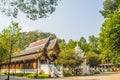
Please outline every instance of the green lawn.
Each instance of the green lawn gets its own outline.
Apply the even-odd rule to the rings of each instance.
[[[10,73],[10,75],[15,76],[21,77],[34,78],[36,77],[36,74],[28,73],[24,73],[26,74],[22,73],[18,73],[14,74],[15,73]],[[49,78],[49,75],[47,74],[38,74],[38,78]],[[0,74],[6,74],[7,76],[7,73],[0,72]]]

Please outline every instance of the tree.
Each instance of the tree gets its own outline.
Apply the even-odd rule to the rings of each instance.
[[[120,1],[120,0],[105,0],[103,4],[104,8],[103,6],[104,10],[101,10],[100,13],[103,14],[101,15],[105,17],[103,18],[107,18],[109,14],[115,14],[113,13],[119,9]]]
[[[82,36],[78,42],[78,44],[83,51],[85,52],[89,51],[88,44],[86,41],[87,40],[83,37]]]
[[[87,43],[85,38],[83,37],[81,37],[80,40],[81,44],[86,44]]]
[[[5,53],[7,53],[7,49],[4,48],[2,43],[0,42],[0,73],[1,71],[1,63],[4,61],[6,61],[6,58],[9,56]],[[2,40],[0,36],[0,41]]]
[[[18,52],[19,50],[19,45],[21,44],[20,40],[21,36],[21,31],[20,33],[21,28],[19,26],[17,22],[12,22],[12,25],[11,23],[9,27],[4,29],[1,33],[0,36],[0,42],[1,40],[0,45],[1,43],[0,47],[1,45],[0,50],[0,57],[6,57],[4,58],[0,58],[3,60],[1,61],[8,60],[5,58],[9,58],[7,57],[11,54],[10,51],[11,49],[10,48],[12,45],[12,53]]]
[[[55,11],[56,7],[58,4],[57,5],[58,1],[59,0],[0,0],[0,11],[6,15],[9,16],[16,18],[17,18],[17,16],[20,11],[25,14],[26,14],[26,17],[32,20],[37,20],[39,18],[45,18],[50,14],[51,14]]]
[[[78,57],[78,53],[77,55],[73,49],[68,49],[70,50],[66,49],[68,50],[62,50],[60,54],[59,55],[59,63],[62,64],[67,67],[71,69],[77,67],[75,66],[79,66],[81,64],[82,60],[82,59]]]
[[[66,45],[66,49],[74,49],[76,45],[76,42],[71,39],[69,39],[68,43]]]
[[[111,63],[116,64],[120,62],[119,57],[120,59],[119,46],[120,48],[119,42],[119,38],[120,28],[119,30],[120,24],[119,26],[120,22],[119,20],[120,16],[119,14],[120,6],[119,8],[120,4],[120,0],[105,0],[103,6],[104,4],[104,10],[100,11],[100,12],[104,17],[106,19],[103,24],[101,28],[101,31],[99,35],[99,39],[98,44],[100,46],[98,46],[102,54],[101,54],[103,58],[102,57],[102,62],[105,63]]]
[[[56,37],[56,35],[52,33],[48,32],[41,32],[38,30],[34,30],[36,31],[23,32],[21,34],[21,39],[19,40],[23,40],[21,42],[21,46],[20,46],[22,50],[26,48],[26,46],[27,48],[29,44],[38,40],[40,40],[48,37],[51,36],[50,39],[55,39]]]
[[[108,19],[104,20],[106,21],[104,22],[102,27],[101,30],[99,37],[99,48],[102,52],[105,56],[106,54],[110,56],[111,57],[108,57],[110,62],[114,63],[115,64],[119,63],[120,48],[120,43],[119,45],[120,41],[120,16],[119,11],[115,11],[117,12],[114,12],[114,14],[109,15]]]
[[[0,63],[4,61],[6,61],[6,59],[8,56],[7,52],[8,52],[6,48],[5,50],[3,43],[0,42]],[[2,40],[1,37],[0,40]]]
[[[66,43],[64,39],[59,39],[58,42],[61,50],[65,50],[66,46]]]
[[[87,64],[91,65],[89,66],[92,67],[97,67],[101,62],[99,55],[94,52],[91,52],[91,51],[87,53],[86,56]]]
[[[97,38],[93,35],[91,36],[89,36],[89,50],[99,54],[100,53],[98,47],[98,38]]]

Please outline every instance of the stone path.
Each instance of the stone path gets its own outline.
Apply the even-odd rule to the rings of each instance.
[[[107,73],[103,73],[92,76],[84,76],[70,77],[56,78],[42,79],[31,79],[18,77],[12,76],[10,76],[10,80],[120,80],[120,73],[110,72],[105,72]],[[0,80],[4,80],[8,77],[6,75],[0,75]]]

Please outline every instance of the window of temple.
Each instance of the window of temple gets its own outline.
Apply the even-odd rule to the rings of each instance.
[[[11,64],[11,69],[15,68],[14,67],[14,63]]]
[[[32,59],[30,62],[30,69],[33,69],[34,67],[34,61]]]
[[[33,67],[35,70],[36,67],[36,63],[34,61],[33,63]]]
[[[0,65],[0,70],[2,67],[2,65]]]
[[[5,69],[5,65],[3,65],[3,69]]]
[[[13,69],[15,69],[15,65],[17,64],[13,63]]]
[[[4,65],[4,69],[7,69],[5,67],[5,63]]]
[[[3,67],[4,70],[4,63],[2,67]]]
[[[33,69],[33,63],[31,63],[31,69]]]
[[[22,69],[23,63],[21,61],[20,65],[20,69]]]
[[[16,69],[18,69],[18,63],[16,61]]]
[[[2,66],[3,70],[4,68],[4,63]]]
[[[1,68],[3,68],[4,65],[2,64]]]
[[[6,69],[8,69],[8,65],[6,63],[5,67],[6,65]]]
[[[18,63],[19,65],[20,67],[20,63]]]
[[[18,64],[18,69],[20,69],[20,61]]]
[[[1,68],[3,68],[3,65],[1,65]]]
[[[28,62],[28,69],[30,69],[31,65],[30,67],[30,62]]]
[[[11,62],[10,67],[12,70],[12,64]]]
[[[27,61],[26,61],[22,64],[24,64],[24,69],[27,69]]]
[[[16,68],[16,61],[15,63],[15,70]]]
[[[7,69],[7,65],[5,63],[5,69]]]

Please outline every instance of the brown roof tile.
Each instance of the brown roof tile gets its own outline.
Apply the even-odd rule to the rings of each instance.
[[[17,61],[25,59],[25,60],[30,59],[31,59],[35,58],[36,54],[37,56],[39,52],[40,54],[40,50],[41,52],[45,47],[46,46],[46,49],[49,50],[53,49],[57,41],[57,39],[49,40],[49,38],[44,38],[46,39],[43,39],[39,41],[34,42],[29,45],[29,47],[17,54],[14,54],[13,57],[13,59],[12,61]],[[14,57],[18,57],[16,58],[14,58]],[[47,46],[45,45],[47,44]],[[41,53],[42,55],[42,52]]]
[[[12,58],[12,62],[16,61],[27,60],[34,59],[38,56],[40,55],[38,54],[30,54],[32,55],[27,55],[14,58]]]
[[[48,46],[47,49],[48,50],[52,49],[56,43],[57,41],[57,39],[52,40],[50,41]]]
[[[32,43],[24,50],[18,53],[16,53],[12,56],[14,57],[15,56],[19,56],[33,53],[39,52],[43,50],[45,46],[48,42],[49,41],[49,37]]]
[[[37,46],[44,44],[46,44],[48,42],[49,38],[50,37],[40,40],[36,41],[37,42],[29,43],[31,44],[27,47],[29,48]]]

